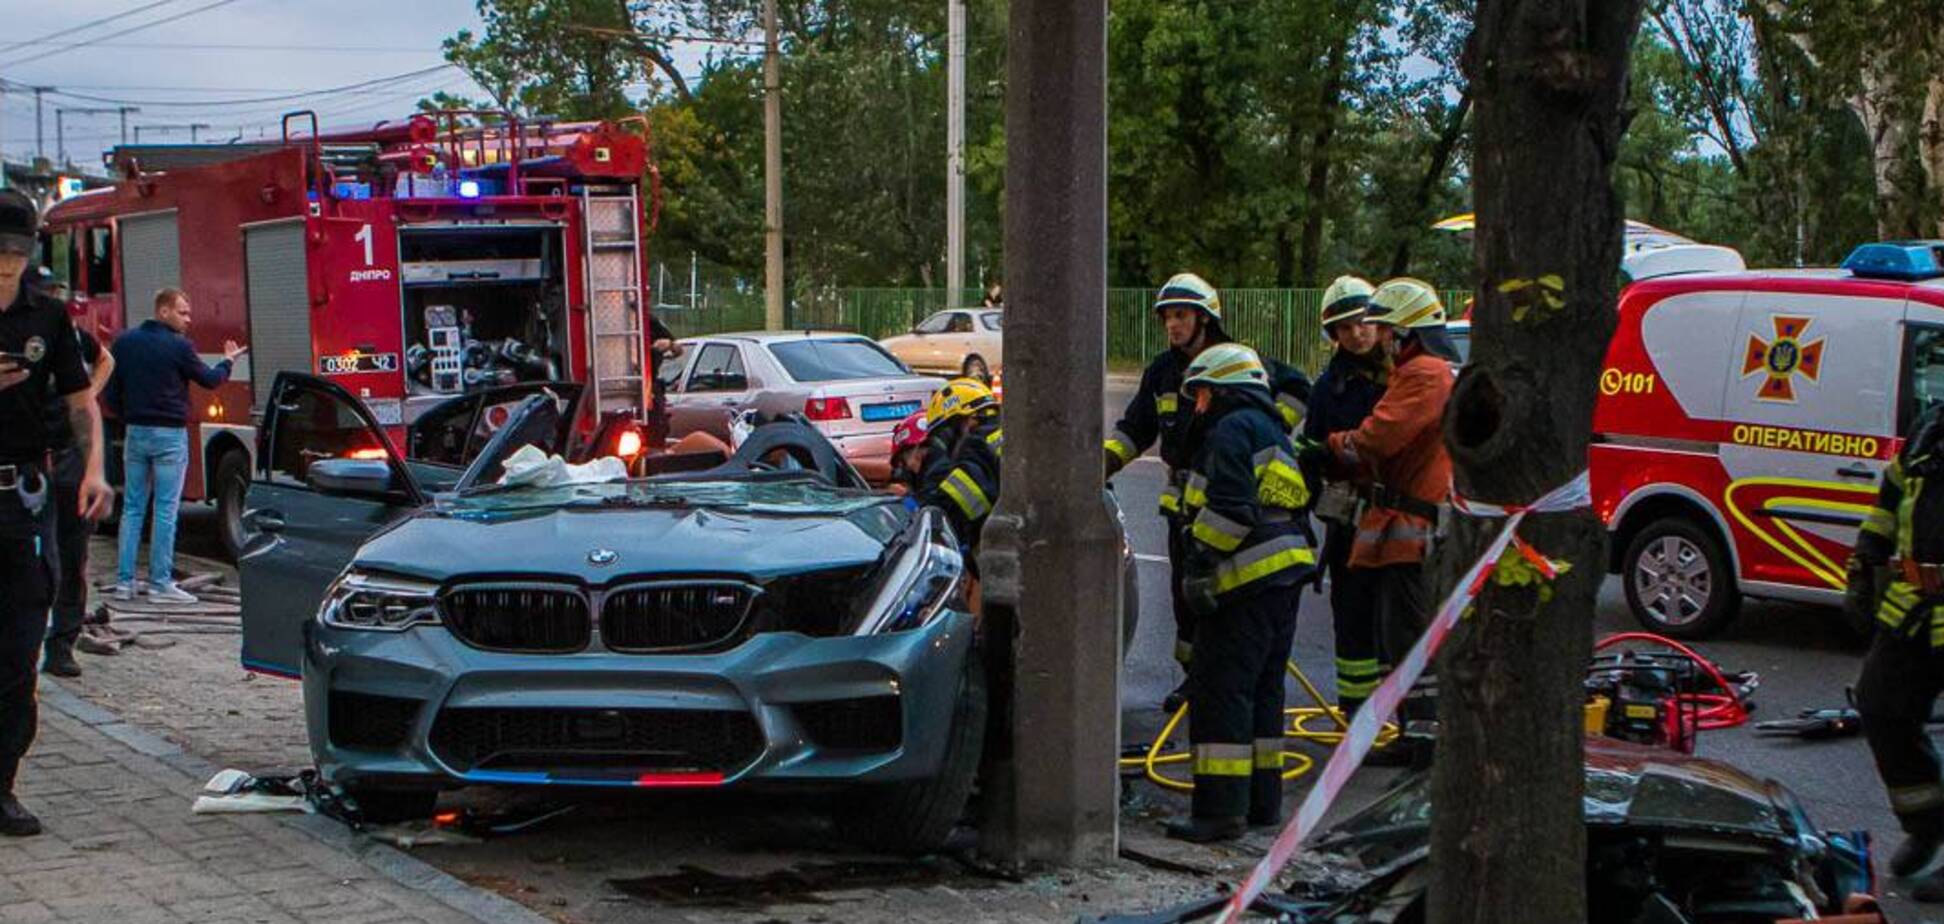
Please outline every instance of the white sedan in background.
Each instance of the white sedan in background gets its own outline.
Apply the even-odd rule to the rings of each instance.
[[[945,382],[938,378],[919,375],[868,338],[852,333],[798,331],[725,333],[681,340],[684,354],[661,365],[656,374],[666,396],[671,440],[702,431],[728,442],[731,422],[744,411],[753,411],[758,423],[797,413],[823,433],[866,478],[876,483],[888,479],[890,467],[890,435],[895,425],[921,406]]]

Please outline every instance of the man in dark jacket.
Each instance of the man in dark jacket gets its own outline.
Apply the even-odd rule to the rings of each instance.
[[[107,401],[126,425],[124,456],[124,507],[120,527],[116,598],[126,600],[137,594],[136,565],[150,500],[154,501],[154,528],[150,551],[148,593],[157,602],[191,604],[197,599],[175,585],[173,566],[176,523],[189,456],[186,428],[190,412],[189,383],[212,390],[228,380],[235,360],[248,349],[227,340],[222,361],[206,367],[186,334],[192,319],[189,297],[179,289],[164,288],[154,296],[154,318],[120,335],[111,349],[117,369],[107,388]]]
[[[1356,493],[1363,486],[1352,468],[1330,466],[1323,472],[1326,482],[1315,512],[1326,528],[1322,561],[1328,572],[1334,628],[1337,704],[1348,720],[1388,672],[1379,650],[1375,620],[1375,590],[1367,570],[1352,570],[1347,566],[1355,530]],[[1325,445],[1332,434],[1357,430],[1383,395],[1388,371],[1373,328],[1364,321],[1373,286],[1363,279],[1343,275],[1324,292],[1321,320],[1325,335],[1337,346],[1329,363],[1312,388],[1302,435],[1308,444]]]
[[[87,575],[88,547],[95,525],[80,515],[80,491],[86,475],[86,455],[77,444],[64,399],[58,398],[48,401],[45,428],[51,448],[50,461],[53,488],[55,528],[59,562],[51,625],[46,639],[43,671],[56,676],[74,678],[82,673],[73,653],[81,635],[87,607],[88,581]],[[88,369],[91,399],[98,394],[112,375],[114,360],[78,321],[71,330],[84,367]],[[90,639],[86,644],[100,645],[99,639]],[[103,649],[83,647],[96,653]]]
[[[1195,782],[1190,819],[1168,827],[1170,837],[1196,842],[1235,839],[1248,825],[1275,826],[1281,824],[1284,670],[1294,635],[1300,588],[1314,570],[1315,560],[1299,521],[1309,501],[1309,491],[1269,390],[1269,373],[1253,350],[1238,344],[1224,344],[1204,350],[1186,370],[1183,399],[1192,402],[1188,439],[1196,448],[1182,492],[1186,539],[1181,593],[1196,619],[1195,655],[1190,663],[1190,729]]]

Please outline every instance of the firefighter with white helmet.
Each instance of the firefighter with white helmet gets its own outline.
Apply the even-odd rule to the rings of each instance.
[[[1367,481],[1362,492],[1363,506],[1349,554],[1349,568],[1365,570],[1376,589],[1376,619],[1381,653],[1386,662],[1397,665],[1425,628],[1430,614],[1430,591],[1423,566],[1450,490],[1452,463],[1442,440],[1441,422],[1454,385],[1451,344],[1445,333],[1445,309],[1434,288],[1417,279],[1399,278],[1387,281],[1372,293],[1364,316],[1376,326],[1378,344],[1393,363],[1383,396],[1356,429],[1332,434],[1327,441],[1330,462],[1360,472]],[[1436,680],[1427,672],[1408,696],[1401,713],[1408,720],[1434,719]]]
[[[1184,371],[1183,400],[1187,404],[1186,439],[1195,449],[1181,493],[1186,548],[1181,561],[1183,598],[1196,619],[1195,656],[1190,662],[1189,718],[1195,781],[1190,818],[1168,826],[1169,837],[1197,842],[1236,839],[1249,827],[1281,824],[1284,666],[1293,641],[1300,588],[1315,569],[1315,557],[1301,525],[1310,492],[1270,391],[1270,373],[1253,349],[1232,342],[1204,349]]]
[[[1324,483],[1314,512],[1325,527],[1321,566],[1328,571],[1334,630],[1337,704],[1347,718],[1353,715],[1387,672],[1377,640],[1375,617],[1375,590],[1369,571],[1349,568],[1349,555],[1355,532],[1356,491],[1364,485],[1359,472],[1347,466],[1318,465]],[[1332,434],[1356,430],[1382,397],[1389,371],[1388,359],[1378,347],[1376,328],[1364,318],[1375,287],[1358,276],[1339,276],[1323,293],[1321,319],[1322,335],[1336,346],[1329,362],[1314,384],[1302,430],[1303,442],[1324,445]]]

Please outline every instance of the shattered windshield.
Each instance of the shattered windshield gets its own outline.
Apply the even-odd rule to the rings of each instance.
[[[455,516],[565,507],[625,507],[697,508],[758,514],[840,516],[890,502],[886,495],[833,487],[818,479],[798,477],[789,479],[711,480],[649,479],[600,483],[523,487],[438,497],[434,509]]]

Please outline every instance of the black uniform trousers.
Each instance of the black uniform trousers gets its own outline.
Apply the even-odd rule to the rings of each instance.
[[[49,494],[56,537],[57,567],[51,626],[46,639],[46,652],[71,654],[84,622],[87,593],[88,544],[94,526],[80,515],[79,493],[86,469],[86,457],[73,447],[55,452],[52,475],[53,491]]]
[[[1268,824],[1281,821],[1285,667],[1294,640],[1300,587],[1237,591],[1220,598],[1220,610],[1198,620],[1194,658],[1190,664],[1190,735],[1195,755],[1195,788],[1191,799],[1194,817],[1247,817],[1251,823]]]
[[[44,476],[37,473],[25,476],[48,493],[38,510],[29,510],[18,491],[0,488],[0,793],[11,793],[20,762],[31,744],[37,728],[36,680],[38,664],[48,624],[48,614],[53,595],[54,563],[50,560],[54,538],[51,521],[52,498]]]
[[[1188,570],[1189,536],[1184,524],[1177,517],[1167,517],[1167,547],[1170,570],[1169,588],[1176,640],[1174,654],[1176,660],[1186,669],[1190,667],[1194,649],[1197,618],[1186,601],[1184,583]]]
[[[1390,664],[1379,645],[1376,587],[1369,570],[1348,567],[1353,528],[1331,524],[1327,527],[1324,556],[1329,582],[1329,596],[1333,618],[1337,704],[1346,719],[1354,715],[1387,672]]]
[[[1393,667],[1400,664],[1428,626],[1431,618],[1431,588],[1422,563],[1400,563],[1362,570],[1374,591],[1376,607],[1376,623],[1382,662]],[[1436,719],[1437,681],[1430,664],[1413,685],[1399,709],[1399,719],[1406,721],[1432,721]]]
[[[1902,828],[1913,835],[1944,836],[1944,776],[1940,775],[1940,757],[1925,727],[1937,696],[1944,691],[1944,652],[1931,646],[1928,621],[1912,639],[1880,625],[1864,662],[1855,693],[1865,735]]]

